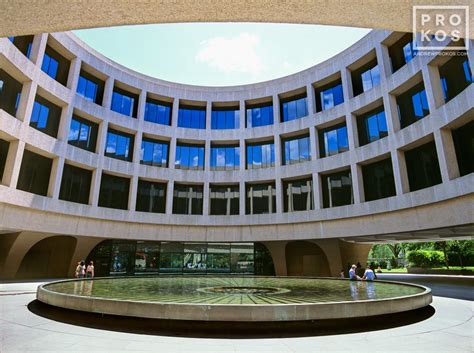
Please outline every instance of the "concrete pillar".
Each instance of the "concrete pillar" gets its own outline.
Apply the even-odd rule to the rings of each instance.
[[[102,168],[98,168],[94,170],[93,169],[91,185],[91,190],[89,198],[89,204],[93,206],[93,207],[97,207],[98,205],[99,196],[100,192],[100,188],[102,172]]]
[[[277,177],[275,180],[276,200],[276,213],[280,214],[283,213],[283,199],[284,195],[283,184],[281,178]],[[270,202],[272,202],[272,198],[270,198]]]
[[[72,104],[62,107],[59,125],[57,139],[63,141],[67,142],[68,140],[68,136],[70,129],[74,106]]]
[[[381,80],[385,80],[385,77],[390,76],[392,73],[391,66],[391,62],[389,54],[388,47],[382,44],[377,44],[375,48],[376,52],[377,62],[379,66],[379,70],[381,74]]]
[[[345,270],[347,270],[347,265],[357,264],[359,262],[364,269],[365,265],[366,267],[368,254],[373,244],[361,244],[355,243],[339,240],[340,251],[341,257],[341,261]]]
[[[60,190],[62,177],[65,161],[64,157],[58,157],[53,159],[50,177],[47,195],[48,197],[52,197],[54,199],[58,199],[59,197]]]
[[[470,40],[469,47],[469,48],[467,51],[467,55],[471,72],[471,75],[474,75],[474,40]]]
[[[26,125],[29,125],[33,108],[34,103],[37,89],[37,83],[30,81],[23,84],[20,99],[19,105],[16,114],[16,118],[21,121]]]
[[[323,209],[323,201],[322,184],[321,179],[319,175],[319,173],[314,173],[312,174],[313,178],[313,197],[314,209]]]
[[[206,216],[210,214],[210,210],[209,201],[210,196],[209,187],[210,187],[209,182],[204,182],[203,187],[203,215]]]
[[[206,130],[211,130],[211,126],[212,110],[212,103],[211,101],[207,101],[206,104],[206,127],[205,125]]]
[[[141,159],[142,140],[143,136],[142,131],[142,127],[139,127],[139,128],[137,132],[134,137],[134,149],[133,153],[132,162],[133,162],[138,165],[140,163]]]
[[[343,266],[341,259],[341,253],[338,239],[323,239],[321,240],[312,240],[312,242],[319,246],[326,256],[328,261],[330,276],[333,277],[340,277],[340,272]]]
[[[341,79],[343,87],[344,102],[348,102],[350,98],[354,96],[353,92],[352,81],[351,73],[349,69],[345,68],[341,70]]]
[[[438,159],[442,180],[442,182],[447,182],[460,176],[459,166],[457,160],[456,153],[451,131],[447,129],[434,130],[434,137],[437,153]]]
[[[357,204],[365,201],[364,189],[363,180],[362,169],[360,165],[356,164],[351,164],[352,189],[353,189],[354,204]]]
[[[30,55],[30,60],[37,65],[41,67],[47,43],[48,35],[47,33],[42,33],[40,34],[36,34],[33,39]]]
[[[111,107],[112,98],[114,85],[114,80],[112,77],[108,77],[105,82],[104,88],[104,92],[102,106],[107,109],[110,109]]]
[[[276,276],[287,276],[286,252],[285,249],[287,242],[285,241],[274,241],[272,242],[263,242],[269,251],[272,257],[275,269]]]
[[[177,98],[176,97],[173,101],[172,105],[171,120],[171,126],[174,128],[178,127],[178,123],[179,105],[179,99]],[[174,164],[174,161],[173,162]]]
[[[439,70],[437,66],[430,65],[422,66],[422,74],[428,103],[429,107],[430,113],[435,111],[439,107],[445,103],[444,97],[441,84]]]
[[[246,202],[246,196],[247,198],[246,192],[245,181],[241,180],[239,182],[239,214],[241,215],[245,215],[246,213],[246,208],[245,210]]]
[[[74,277],[75,275],[75,270],[77,266],[77,262],[83,260],[85,261],[87,257],[94,248],[101,242],[106,238],[94,237],[80,237],[76,237],[77,241],[76,245],[71,261],[68,272],[69,276]]]
[[[246,125],[246,120],[245,122],[246,116],[245,101],[243,100],[239,100],[239,117],[240,115],[239,122],[239,129],[241,133],[240,136],[244,136],[245,127]]]
[[[204,159],[205,157],[204,166],[204,170],[208,171],[211,170],[210,152],[211,148],[211,141],[206,139],[204,149],[205,147],[204,154]]]
[[[393,172],[396,191],[396,194],[399,196],[410,191],[409,188],[409,183],[406,164],[404,152],[399,150],[395,150],[391,152],[391,156]]]
[[[278,125],[279,125],[281,121],[280,112],[280,103],[278,94],[274,94],[272,97],[273,106],[274,120],[274,124],[277,129],[275,130],[279,130]]]
[[[400,130],[401,128],[397,105],[395,96],[391,95],[387,92],[383,92],[383,102],[388,132],[389,136]]]
[[[173,181],[169,180],[167,184],[166,203],[166,214],[172,215],[170,214],[174,213],[172,212],[173,208],[173,201],[174,189],[174,185]]]
[[[133,211],[135,211],[136,207],[137,192],[138,186],[138,177],[133,175],[130,179],[129,194],[128,206],[128,210]]]
[[[25,141],[16,140],[10,142],[2,180],[2,184],[9,186],[11,188],[16,188],[17,184],[25,147]]]
[[[319,142],[318,136],[317,135],[317,131],[315,127],[311,126],[309,129],[310,146],[311,160],[315,160],[319,158],[318,152],[319,148],[318,146]]]
[[[175,168],[176,150],[177,140],[175,137],[172,137],[169,148],[169,155],[168,168],[172,169],[176,169]]]
[[[73,96],[76,94],[79,76],[80,74],[81,65],[81,61],[79,58],[75,58],[71,60],[69,70],[67,84],[66,86],[71,90]]]
[[[145,114],[146,100],[147,96],[147,92],[144,90],[142,90],[139,95],[138,103],[137,116],[137,120],[142,121],[144,120]]]
[[[358,134],[356,117],[355,115],[348,112],[345,117],[347,129],[349,148],[350,150],[354,150],[355,148],[359,146]]]
[[[307,103],[308,115],[309,115],[315,114],[316,108],[315,110],[316,105],[315,98],[315,92],[313,87],[312,84],[307,84],[306,88],[307,96]]]

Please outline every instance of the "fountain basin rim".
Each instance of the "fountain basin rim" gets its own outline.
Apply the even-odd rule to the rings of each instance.
[[[158,319],[204,321],[272,322],[335,319],[343,319],[357,317],[365,317],[403,312],[418,309],[430,305],[432,301],[431,289],[424,286],[393,281],[376,281],[380,283],[387,283],[422,288],[423,292],[414,294],[389,298],[352,301],[337,301],[314,303],[264,304],[210,304],[188,303],[176,303],[114,299],[99,297],[91,297],[55,292],[47,289],[48,285],[66,282],[84,281],[88,279],[67,279],[48,283],[38,286],[37,293],[37,299],[44,303],[62,308],[104,314]],[[275,277],[280,278],[329,279],[336,280],[349,280],[347,279],[320,277]],[[101,277],[93,280],[109,279],[118,277]]]

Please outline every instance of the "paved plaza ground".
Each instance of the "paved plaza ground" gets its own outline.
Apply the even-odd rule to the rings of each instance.
[[[465,277],[461,279],[445,276],[384,275],[382,279],[393,279],[423,284],[433,287],[433,302],[434,314],[427,319],[405,326],[367,332],[304,337],[269,338],[261,339],[197,338],[128,333],[77,326],[36,315],[28,309],[28,305],[35,300],[35,292],[38,285],[45,282],[17,282],[0,284],[0,352],[129,352],[223,352],[298,352],[440,352],[474,352],[473,296],[474,288],[474,277]]]

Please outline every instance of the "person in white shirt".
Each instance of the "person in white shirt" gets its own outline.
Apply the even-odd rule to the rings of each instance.
[[[356,273],[357,266],[354,263],[351,267],[351,269],[349,271],[349,279],[352,280],[361,280],[361,279]]]
[[[373,281],[375,279],[375,275],[373,271],[373,270],[368,267],[365,271],[363,276],[362,279],[362,280]]]

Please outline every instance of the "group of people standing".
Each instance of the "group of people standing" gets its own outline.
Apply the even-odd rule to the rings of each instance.
[[[85,261],[79,261],[77,267],[76,266],[75,277],[78,278],[94,278],[94,266],[93,261],[90,261],[86,268]]]

